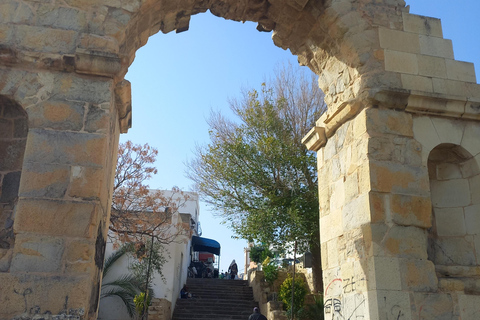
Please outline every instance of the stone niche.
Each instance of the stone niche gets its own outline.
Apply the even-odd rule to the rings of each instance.
[[[0,95],[0,272],[9,272],[15,237],[13,230],[15,206],[17,202],[24,154],[28,129],[28,120],[27,115],[21,106],[14,101]]]

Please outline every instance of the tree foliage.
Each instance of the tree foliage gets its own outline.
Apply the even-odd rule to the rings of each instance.
[[[156,174],[158,170],[153,166],[159,151],[146,144],[141,146],[128,141],[119,145],[117,164],[114,181],[110,225],[110,239],[117,243],[131,242],[145,245],[145,239],[154,235],[156,241],[161,244],[167,244],[177,240],[179,235],[191,232],[189,226],[182,224],[181,219],[174,219],[175,215],[190,197],[175,186],[170,192],[159,190],[150,190],[146,181]]]
[[[324,110],[323,94],[316,83],[314,74],[310,76],[296,68],[289,66],[277,70],[274,79],[262,84],[260,91],[254,90],[244,91],[240,100],[230,100],[230,107],[237,119],[231,121],[218,112],[212,112],[208,122],[210,126],[210,144],[196,147],[194,159],[188,163],[187,176],[193,180],[200,195],[233,230],[239,238],[254,239],[259,242],[280,247],[286,243],[297,240],[306,244],[304,250],[319,250],[319,213],[317,187],[316,158],[314,153],[307,150],[301,141]]]

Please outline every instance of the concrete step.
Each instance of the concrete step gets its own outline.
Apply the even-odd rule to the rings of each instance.
[[[253,294],[253,290],[248,285],[248,281],[239,280],[215,279],[189,278],[187,281],[189,292],[193,294],[193,299],[178,299],[174,311],[173,320],[203,320],[207,319],[224,320],[246,320],[251,313],[254,307],[259,305],[254,301]]]

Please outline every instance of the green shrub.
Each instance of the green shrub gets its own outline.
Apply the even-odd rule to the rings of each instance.
[[[260,263],[266,259],[267,257],[271,258],[274,256],[272,252],[269,249],[262,246],[255,246],[250,249],[250,259],[256,263]]]
[[[295,278],[294,299],[294,306],[293,311],[295,315],[304,305],[305,297],[308,292],[307,286],[305,282],[302,278]],[[287,311],[290,311],[291,307],[292,297],[292,278],[289,273],[286,280],[282,284],[280,288],[279,295],[280,299],[281,299],[285,306]]]
[[[323,298],[320,296],[316,296],[314,297],[315,303],[310,305],[305,306],[298,311],[296,315],[297,320],[324,320],[324,307]]]
[[[135,296],[134,301],[136,308],[137,312],[139,315],[143,315],[145,308],[145,293],[143,292]],[[148,311],[148,306],[150,306],[151,302],[151,295],[147,295],[147,309]]]
[[[269,284],[270,287],[272,287],[275,281],[278,277],[278,270],[277,266],[271,263],[270,258],[266,258],[262,263],[265,281]]]

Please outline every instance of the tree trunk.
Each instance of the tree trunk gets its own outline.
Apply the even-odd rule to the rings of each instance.
[[[321,260],[321,253],[320,244],[319,233],[314,236],[312,240],[314,240],[310,244],[310,248],[312,256],[312,278],[314,290],[315,293],[319,292],[323,294],[323,274]]]

